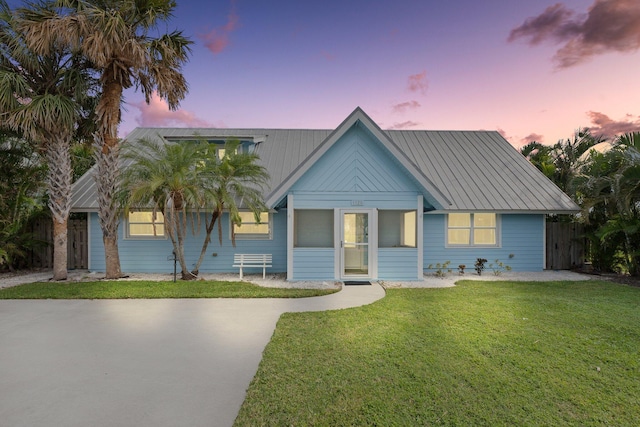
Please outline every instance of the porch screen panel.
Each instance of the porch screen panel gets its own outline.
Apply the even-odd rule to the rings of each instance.
[[[323,248],[334,248],[334,211],[329,209],[319,210],[298,209],[294,211],[294,247]]]
[[[408,211],[396,210],[378,210],[378,244],[380,248],[403,247],[416,247],[416,242],[417,224],[416,219],[417,215],[415,210]]]

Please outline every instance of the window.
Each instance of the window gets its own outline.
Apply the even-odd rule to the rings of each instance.
[[[219,160],[223,159],[226,153],[226,145],[224,144],[214,144],[214,148],[216,156]],[[235,152],[237,154],[242,152],[242,149],[240,145],[236,147]]]
[[[294,213],[294,247],[325,248],[334,248],[334,210],[317,210],[297,209]]]
[[[454,213],[448,214],[447,223],[447,245],[456,246],[498,246],[497,231],[497,215],[494,213]]]
[[[126,237],[133,238],[150,238],[165,237],[165,231],[163,214],[161,212],[143,211],[133,212],[128,212],[126,232],[127,233]]]
[[[241,223],[240,225],[233,224],[233,231],[236,239],[256,240],[263,239],[271,239],[271,215],[267,212],[261,212],[259,216],[259,222],[256,221],[256,218],[253,212],[239,212]]]
[[[378,210],[378,233],[379,247],[383,248],[398,247],[404,247],[415,248],[417,244],[417,214],[415,210],[406,211],[398,210]]]

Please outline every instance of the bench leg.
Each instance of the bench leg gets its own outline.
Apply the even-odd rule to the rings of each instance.
[[[267,278],[266,277],[266,266],[263,265],[263,279]]]
[[[240,266],[239,271],[239,277],[241,281],[243,278],[243,270],[242,266]]]

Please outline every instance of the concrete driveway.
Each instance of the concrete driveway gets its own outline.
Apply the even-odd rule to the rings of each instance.
[[[0,300],[0,426],[228,426],[232,425],[280,315],[285,312],[315,311],[353,307],[371,303],[383,297],[385,292],[378,284],[367,286],[350,286],[337,293],[328,296],[300,299],[174,299],[152,300]]]

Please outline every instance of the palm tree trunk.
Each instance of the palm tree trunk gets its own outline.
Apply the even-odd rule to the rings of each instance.
[[[625,240],[625,259],[627,262],[627,268],[630,275],[634,277],[638,275],[637,263],[635,261],[636,256],[635,256],[631,239],[631,237],[628,232],[624,232]]]
[[[189,270],[187,266],[184,251],[184,243],[186,231],[186,221],[184,224],[179,211],[174,210],[171,206],[168,206],[163,213],[165,218],[165,226],[173,245],[175,255],[181,267],[181,280],[191,280],[197,278]]]
[[[46,156],[48,167],[47,183],[49,196],[48,204],[53,217],[53,249],[54,253],[53,272],[53,280],[67,280],[67,231],[68,221],[71,204],[71,179],[72,172],[69,148],[70,142],[69,137],[63,136],[51,140],[46,147]]]
[[[113,76],[114,71],[106,69],[103,78],[103,92],[96,108],[96,117],[100,129],[95,133],[97,174],[95,178],[97,185],[100,223],[102,229],[105,252],[106,278],[111,279],[121,278],[122,274],[118,250],[118,241],[117,236],[119,217],[119,210],[115,198],[118,187],[119,168],[118,161],[119,148],[117,134],[120,117],[120,105],[123,89]]]
[[[105,252],[105,263],[106,267],[105,276],[108,279],[116,279],[122,277],[118,248],[118,233],[119,209],[115,200],[115,194],[117,190],[118,170],[117,163],[118,153],[118,146],[112,148],[108,148],[106,153],[99,149],[96,150],[96,164],[97,168],[95,177],[98,193],[98,201],[99,209],[98,214],[103,234],[103,240]]]
[[[206,251],[211,240],[212,231],[215,225],[216,221],[220,216],[221,211],[217,210],[212,213],[210,221],[206,225],[206,234],[201,251],[199,258],[192,272],[193,276],[198,276],[200,267],[203,261]]]

